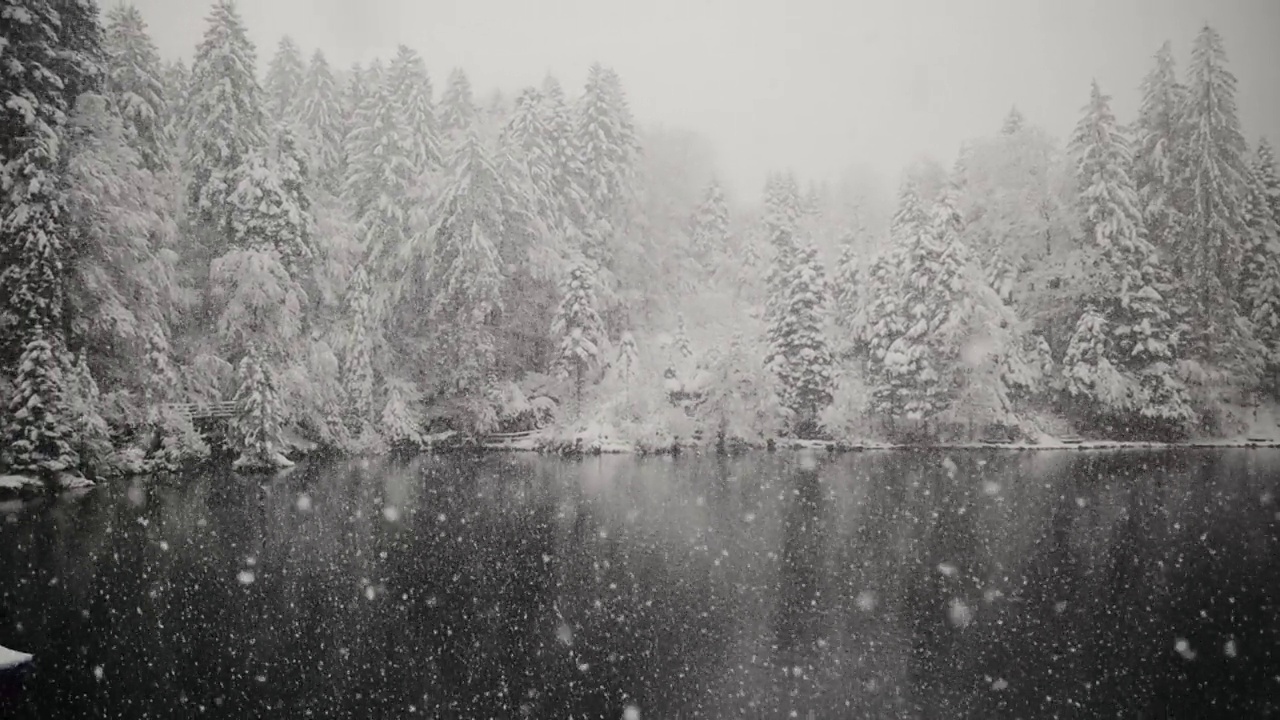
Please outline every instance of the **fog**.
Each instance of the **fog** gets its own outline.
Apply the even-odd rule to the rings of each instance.
[[[392,55],[396,44],[406,43],[424,56],[438,92],[450,67],[464,67],[482,98],[497,87],[508,93],[553,73],[568,87],[579,87],[590,63],[596,59],[618,70],[639,123],[682,127],[708,136],[716,149],[716,165],[733,198],[747,202],[757,197],[769,169],[789,168],[805,179],[835,179],[851,168],[892,188],[902,168],[921,153],[949,162],[963,140],[990,132],[1015,103],[1028,119],[1062,138],[1078,118],[1093,77],[1114,97],[1114,109],[1122,119],[1136,113],[1139,82],[1159,44],[1170,39],[1184,67],[1191,39],[1206,21],[1222,32],[1239,85],[1240,119],[1247,132],[1280,138],[1280,4],[1272,0],[1137,0],[1070,2],[1031,0],[897,0],[890,2],[719,0],[680,1],[522,0],[261,0],[240,5],[263,70],[281,34],[291,35],[308,54],[319,46],[337,68]],[[207,8],[173,0],[136,0],[164,57],[190,57],[204,29]]]

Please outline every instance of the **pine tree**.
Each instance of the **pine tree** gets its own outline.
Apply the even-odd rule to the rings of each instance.
[[[1005,135],[1012,135],[1022,130],[1025,125],[1025,118],[1016,106],[1012,106],[1002,125],[1001,133]]]
[[[190,70],[180,58],[173,62],[165,64],[162,75],[166,113],[162,121],[166,134],[173,142],[176,150],[180,153],[185,153],[188,131],[192,121],[191,102],[192,79]]]
[[[619,342],[619,352],[614,364],[615,369],[618,379],[629,388],[631,383],[635,380],[639,372],[639,353],[636,341],[633,334],[629,331],[624,331],[620,337]]]
[[[1156,65],[1141,83],[1142,100],[1135,128],[1136,142],[1134,156],[1133,180],[1139,195],[1144,222],[1151,242],[1170,259],[1174,259],[1179,225],[1179,201],[1177,197],[1177,180],[1180,174],[1180,159],[1184,159],[1185,128],[1182,118],[1187,91],[1177,79],[1170,44],[1166,42],[1155,55]]]
[[[290,126],[282,125],[277,128],[275,167],[284,201],[290,209],[289,222],[291,244],[287,244],[288,250],[281,251],[294,278],[299,280],[309,272],[311,263],[317,259],[318,254],[313,235],[313,212],[309,189],[311,175],[309,163]]]
[[[1105,372],[1125,373],[1138,379],[1128,403],[1140,409],[1144,417],[1181,426],[1192,418],[1187,393],[1174,371],[1181,331],[1164,295],[1168,293],[1169,277],[1160,264],[1155,248],[1147,241],[1137,192],[1126,170],[1133,164],[1128,142],[1119,129],[1109,106],[1109,99],[1094,82],[1086,112],[1071,139],[1071,150],[1076,158],[1083,227],[1088,238],[1100,251],[1105,290],[1093,312],[1103,319],[1111,340],[1100,345]],[[1083,380],[1067,387],[1069,393],[1079,396]],[[1095,332],[1091,317],[1083,330]],[[1097,376],[1081,370],[1082,379]]]
[[[192,70],[190,164],[192,175],[188,197],[199,219],[224,232],[229,230],[230,210],[228,199],[239,183],[238,170],[254,151],[265,146],[265,119],[261,104],[261,90],[255,76],[255,51],[232,1],[217,0],[208,19],[208,26],[197,52]]]
[[[450,74],[438,110],[439,133],[446,142],[453,142],[465,137],[465,133],[475,125],[478,119],[478,112],[473,97],[471,83],[462,68],[455,68]]]
[[[1280,222],[1280,177],[1277,173],[1276,159],[1272,147],[1266,138],[1262,138],[1259,142],[1254,159],[1253,168],[1254,172],[1258,174],[1264,195],[1274,217]]]
[[[362,264],[356,268],[347,291],[347,302],[349,309],[350,334],[346,344],[343,371],[343,382],[351,418],[359,422],[372,422],[374,375],[372,363],[370,290],[368,277]]]
[[[281,38],[277,46],[276,52],[269,64],[263,88],[264,94],[263,100],[268,120],[271,125],[277,125],[293,122],[297,117],[298,106],[301,100],[300,91],[303,87],[306,71],[300,50],[293,40],[287,35]]]
[[[298,97],[297,120],[303,129],[305,140],[304,144],[308,147],[312,166],[322,186],[331,191],[337,189],[343,165],[343,142],[346,124],[344,120],[341,99],[333,74],[322,52],[318,49],[312,56]]]
[[[1265,141],[1260,143],[1250,175],[1250,184],[1247,199],[1248,221],[1250,235],[1243,262],[1243,275],[1239,289],[1239,301],[1242,312],[1252,323],[1255,336],[1265,349],[1268,383],[1273,390],[1280,389],[1276,378],[1280,371],[1280,219],[1274,212],[1274,202],[1280,195],[1280,183],[1276,179],[1274,162]]]
[[[597,63],[589,69],[585,90],[579,104],[574,129],[574,145],[577,149],[582,175],[579,182],[587,197],[589,217],[584,227],[586,234],[585,254],[605,269],[612,270],[615,245],[623,229],[627,205],[633,194],[636,159],[639,147],[632,119],[620,81],[615,73]]]
[[[282,170],[298,170],[271,162],[259,153],[249,158],[241,172],[241,180],[228,199],[232,208],[231,225],[231,242],[234,247],[275,252],[292,278],[298,278],[311,260],[310,216],[306,202],[300,208],[299,199],[305,200],[305,193],[288,184],[297,181],[297,176],[282,176]]]
[[[432,85],[422,58],[410,48],[400,44],[389,68],[389,81],[391,85],[391,96],[396,104],[402,126],[406,129],[410,145],[410,161],[413,167],[420,169],[441,164],[443,159],[438,138],[432,98]]]
[[[147,32],[147,27],[137,7],[119,4],[109,12],[105,46],[107,61],[107,91],[112,96],[125,124],[130,143],[140,156],[143,166],[154,173],[167,168],[170,145],[169,132],[166,122],[170,114],[158,51]]]
[[[1062,362],[1064,389],[1070,397],[1087,404],[1088,408],[1104,416],[1131,410],[1134,404],[1134,390],[1131,382],[1109,360],[1115,355],[1111,345],[1111,336],[1106,319],[1095,307],[1089,305],[1079,317]]]
[[[516,193],[494,166],[474,131],[456,149],[449,163],[452,179],[441,191],[431,214],[437,218],[429,259],[423,258],[424,287],[432,289],[426,318],[433,328],[441,364],[447,368],[451,389],[463,393],[483,390],[494,367],[495,351],[494,325],[502,307],[501,289],[504,279],[498,249],[499,240],[512,228],[505,212],[512,207]]]
[[[951,373],[957,352],[955,340],[963,324],[967,291],[964,271],[966,252],[960,242],[961,226],[956,202],[957,188],[947,187],[930,218],[923,211],[911,180],[903,184],[892,228],[892,249],[871,267],[869,295],[873,298],[865,322],[874,409],[889,416],[927,422],[949,406],[955,385]]]
[[[90,362],[104,385],[139,390],[140,381],[135,365],[148,334],[166,325],[178,288],[173,256],[167,246],[173,228],[168,213],[170,199],[159,179],[144,167],[122,119],[107,98],[93,93],[82,94],[69,121],[62,149],[67,161],[62,176],[66,188],[62,221],[79,248],[72,259],[63,254],[69,344],[91,348]]]
[[[857,251],[846,235],[841,245],[832,284],[834,319],[836,326],[847,333],[843,339],[841,355],[851,355],[856,344],[856,339],[853,334],[857,325],[857,319],[863,299],[861,284],[861,269]]]
[[[792,240],[791,259],[786,265],[785,274],[777,278],[771,303],[775,309],[768,333],[773,358],[771,364],[780,382],[782,403],[791,413],[793,418],[792,431],[802,438],[818,430],[818,414],[831,402],[832,380],[832,360],[824,335],[826,319],[823,271],[812,243]]]
[[[9,401],[5,434],[4,465],[12,472],[40,474],[55,473],[74,470],[79,465],[79,459],[71,445],[72,431],[64,398],[62,374],[56,351],[41,324],[32,328],[17,369],[14,393]]]
[[[238,387],[234,398],[235,408],[234,425],[237,444],[241,453],[235,464],[239,466],[260,467],[276,467],[283,446],[282,429],[283,409],[279,398],[277,384],[270,365],[260,354],[258,348],[251,344],[238,366]]]
[[[728,210],[723,191],[718,182],[713,179],[705,191],[703,201],[699,206],[692,221],[692,255],[707,275],[723,259],[728,250],[730,235]]]
[[[596,310],[595,274],[589,260],[577,260],[569,270],[564,284],[562,299],[552,324],[551,333],[559,342],[556,365],[562,374],[573,377],[577,407],[581,411],[581,396],[586,373],[600,362],[601,347],[604,336],[603,324]]]
[[[412,383],[397,379],[388,379],[385,384],[387,401],[380,415],[380,434],[391,447],[405,447],[414,448],[422,446],[424,442],[418,416],[417,390]]]
[[[59,64],[58,14],[48,0],[6,0],[0,7],[0,36],[5,39],[0,115],[0,237],[5,238],[0,247],[0,348],[4,367],[13,367],[25,349],[35,327],[40,326],[57,341],[62,331],[63,232],[57,220],[61,212],[56,174],[59,164],[59,136],[68,106],[59,77],[43,70]]]
[[[1184,269],[1188,271],[1200,293],[1199,304],[1202,318],[1212,312],[1209,306],[1221,303],[1225,288],[1232,287],[1239,276],[1242,249],[1240,239],[1247,235],[1246,209],[1244,205],[1247,173],[1247,147],[1237,118],[1235,98],[1236,78],[1226,69],[1226,57],[1221,36],[1212,27],[1204,26],[1193,47],[1184,117],[1187,128],[1187,160],[1181,185],[1188,191],[1187,233],[1177,251]]]
[[[388,265],[404,252],[411,238],[412,189],[416,173],[411,160],[413,145],[406,128],[402,125],[385,76],[379,65],[374,64],[365,75],[369,85],[355,119],[355,127],[346,138],[347,172],[345,192],[359,227],[363,251],[371,264],[368,270],[375,279],[391,275]]]

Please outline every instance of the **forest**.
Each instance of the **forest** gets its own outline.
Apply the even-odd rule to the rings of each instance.
[[[412,47],[366,65],[338,68],[282,37],[263,68],[232,1],[216,0],[191,62],[162,60],[139,11],[125,4],[102,13],[94,0],[0,0],[3,89],[0,295],[2,468],[16,474],[156,472],[176,469],[214,452],[183,406],[231,401],[235,408],[221,444],[244,467],[276,467],[303,445],[351,455],[421,448],[441,432],[469,438],[542,427],[547,445],[619,442],[654,452],[694,442],[753,447],[783,437],[923,443],[998,435],[1032,439],[1065,434],[1170,440],[1231,435],[1280,393],[1280,182],[1270,145],[1245,139],[1222,37],[1208,25],[1196,33],[1183,71],[1170,43],[1155,50],[1135,118],[1116,118],[1106,88],[1080,88],[1081,113],[1069,138],[1055,138],[1013,109],[990,135],[972,139],[950,163],[923,161],[906,168],[887,212],[849,188],[778,169],[757,197],[731,202],[691,134],[637,124],[619,75],[602,63],[590,67],[584,87],[567,90],[553,77],[513,95],[475,92],[462,68],[431,73]]]

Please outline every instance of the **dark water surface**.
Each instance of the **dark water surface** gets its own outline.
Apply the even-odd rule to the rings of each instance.
[[[0,682],[0,718],[621,718],[630,704],[645,718],[1280,717],[1280,451],[1229,450],[1180,452],[884,453],[647,459],[611,457],[569,461],[524,455],[420,458],[404,463],[317,465],[262,483],[228,474],[189,477],[171,486],[123,483],[72,499],[0,506],[0,644],[36,655],[34,668]]]

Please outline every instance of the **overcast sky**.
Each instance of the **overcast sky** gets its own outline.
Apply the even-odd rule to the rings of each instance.
[[[1097,78],[1123,121],[1131,118],[1137,107],[1137,87],[1162,41],[1172,39],[1182,70],[1197,30],[1208,21],[1224,35],[1231,68],[1238,78],[1241,118],[1251,142],[1263,134],[1280,144],[1280,0],[733,0],[243,0],[238,4],[264,68],[280,36],[289,33],[307,54],[319,46],[337,67],[390,55],[399,42],[423,54],[439,93],[450,67],[464,67],[479,95],[538,83],[550,71],[570,88],[580,87],[587,66],[596,59],[618,70],[639,123],[683,126],[707,135],[714,144],[720,173],[735,195],[758,192],[768,169],[792,169],[803,179],[836,178],[848,165],[864,164],[894,183],[901,168],[921,152],[934,155],[949,167],[961,140],[994,131],[1012,104],[1060,138],[1069,132],[1087,98],[1090,79]],[[201,36],[209,5],[203,0],[135,0],[165,58],[190,57]]]

